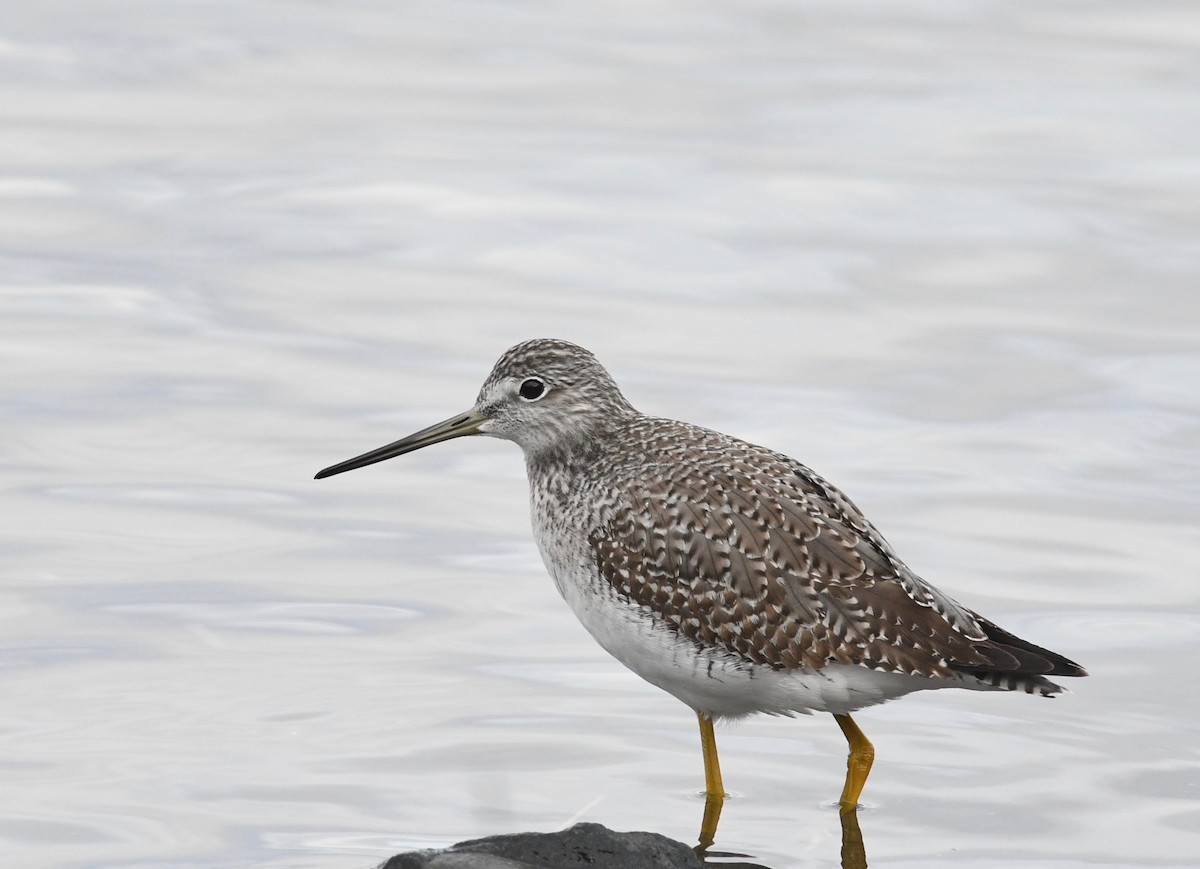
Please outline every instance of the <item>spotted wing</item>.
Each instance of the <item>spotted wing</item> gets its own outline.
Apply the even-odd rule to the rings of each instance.
[[[988,624],[911,573],[848,498],[808,469],[781,456],[740,442],[740,456],[723,442],[710,460],[701,445],[693,444],[690,461],[663,463],[670,472],[643,475],[624,490],[624,507],[611,512],[605,528],[590,539],[600,574],[648,613],[695,643],[722,649],[745,661],[778,669],[816,669],[830,662],[859,665],[889,672],[951,678],[958,671],[976,673],[1050,672],[1053,668],[1013,654],[988,638]]]

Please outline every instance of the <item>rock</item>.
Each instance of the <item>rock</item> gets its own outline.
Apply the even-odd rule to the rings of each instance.
[[[580,823],[566,830],[552,833],[524,833],[495,836],[462,842],[443,850],[427,850],[396,855],[381,865],[378,869],[570,869],[575,866],[590,869],[702,869],[703,864],[689,846],[656,833],[642,832],[619,833],[595,823]]]

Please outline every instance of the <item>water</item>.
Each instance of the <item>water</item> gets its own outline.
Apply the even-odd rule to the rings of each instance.
[[[1200,426],[1200,132],[1197,9],[1180,3],[536,3],[134,3],[24,4],[8,9],[0,36],[0,329],[5,519],[0,531],[0,864],[29,867],[146,866],[367,867],[402,849],[588,820],[694,840],[702,807],[699,745],[691,713],[607,660],[558,599],[529,538],[522,463],[511,444],[465,440],[316,484],[314,471],[466,408],[496,355],[518,339],[554,334],[593,348],[639,407],[726,430],[796,455],[849,492],[919,573],[1008,628],[1081,661],[1094,675],[1057,700],[958,692],[918,695],[858,716],[880,753],[859,818],[871,866],[1179,866],[1200,864],[1200,701],[1194,688],[1200,625],[1196,571]],[[729,801],[716,845],[775,868],[831,865],[838,858],[843,739],[829,717],[753,721],[718,732]]]

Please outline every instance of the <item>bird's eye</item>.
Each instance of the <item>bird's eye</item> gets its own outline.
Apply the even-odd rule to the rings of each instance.
[[[543,396],[545,392],[545,385],[543,381],[537,378],[528,378],[520,386],[519,393],[522,398],[529,401],[533,401]]]

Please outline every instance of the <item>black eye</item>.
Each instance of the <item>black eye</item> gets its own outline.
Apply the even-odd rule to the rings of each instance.
[[[531,401],[539,398],[545,393],[545,385],[542,380],[535,378],[529,378],[522,383],[519,390],[520,397]]]

